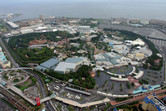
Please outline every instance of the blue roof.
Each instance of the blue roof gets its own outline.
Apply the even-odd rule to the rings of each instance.
[[[50,69],[53,70],[58,66],[54,66]]]
[[[109,43],[110,44],[108,45],[113,47],[113,45],[110,41]]]
[[[110,59],[110,62],[114,65],[119,64],[116,59]]]
[[[3,56],[5,54],[2,52],[0,52],[0,56]]]
[[[83,58],[67,58],[65,61],[65,62],[70,63],[77,63],[83,60]]]
[[[133,91],[132,94],[143,93],[148,91],[149,88],[150,92],[151,91],[155,89],[156,88],[160,87],[160,85],[150,86],[149,84],[148,89],[144,87],[142,86],[141,86]]]
[[[0,84],[2,85],[6,85],[6,82],[0,79]]]
[[[36,67],[36,69],[41,70],[42,68],[43,71],[49,68],[44,67],[39,65],[39,66]]]
[[[0,57],[0,61],[4,62],[7,61],[6,57]]]
[[[117,111],[116,107],[115,109],[114,107],[113,111]]]
[[[41,66],[49,69],[49,68],[53,67],[53,66],[58,64],[59,62],[60,61],[55,58],[52,58],[48,60],[41,64],[39,65]]]

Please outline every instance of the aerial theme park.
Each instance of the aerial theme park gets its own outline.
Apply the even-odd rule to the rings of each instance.
[[[5,111],[11,111],[15,110],[24,111],[166,111],[166,84],[165,61],[166,55],[164,49],[166,45],[166,32],[160,30],[161,27],[166,29],[166,21],[156,20],[146,20],[126,18],[97,19],[91,18],[50,17],[45,17],[41,16],[34,19],[23,20],[12,22],[11,18],[19,15],[17,14],[1,15],[0,26],[0,102],[5,109]]]

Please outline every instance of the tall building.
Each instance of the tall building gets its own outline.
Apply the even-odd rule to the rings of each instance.
[[[157,98],[158,97],[154,94],[151,95],[147,96],[144,98],[144,100],[142,106],[143,110],[148,111],[166,111],[166,107],[164,103],[164,102]]]

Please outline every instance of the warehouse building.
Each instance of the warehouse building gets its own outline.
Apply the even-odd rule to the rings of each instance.
[[[45,70],[49,70],[56,66],[59,62],[59,60],[55,58],[52,58],[48,60],[41,64],[36,67],[36,69],[44,71]]]
[[[113,45],[113,49],[111,49],[111,51],[115,51],[119,53],[119,54],[126,55],[128,53],[129,53],[130,48],[129,48],[125,45]]]
[[[7,25],[11,27],[12,29],[16,29],[20,27],[16,24],[12,22],[7,22]]]
[[[64,74],[72,72],[75,72],[77,67],[77,64],[73,63],[61,62],[60,62],[54,70],[54,71],[59,73]]]
[[[78,57],[76,58],[68,58],[64,61],[67,63],[73,63],[77,65],[89,65],[90,63],[90,62],[87,58],[83,57]]]
[[[23,29],[19,31],[23,34],[30,33],[34,32],[33,31],[33,29]]]

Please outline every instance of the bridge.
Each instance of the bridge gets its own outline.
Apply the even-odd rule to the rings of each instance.
[[[4,69],[0,69],[2,71],[16,70],[27,69],[29,69],[33,70],[33,68],[25,67],[20,67],[16,68],[12,68]]]
[[[92,106],[101,104],[110,102],[110,99],[108,98],[106,98],[102,100],[90,102],[87,102],[82,104],[78,102],[65,98],[59,97],[57,96],[53,93],[52,95],[47,97],[40,100],[40,103],[43,103],[52,99],[55,99],[64,103],[74,106],[81,108]],[[33,105],[37,105],[36,101],[29,98],[19,89],[16,87],[11,85],[7,85],[7,88],[10,89],[22,97],[26,100]]]
[[[83,104],[81,104],[75,101],[68,99],[56,96],[55,94],[54,94],[50,96],[42,99],[39,101],[42,103],[47,101],[51,99],[55,99],[62,102],[73,106],[80,107],[80,108],[92,106],[96,105],[110,102],[110,99],[106,98],[102,100],[92,102],[88,102]]]

